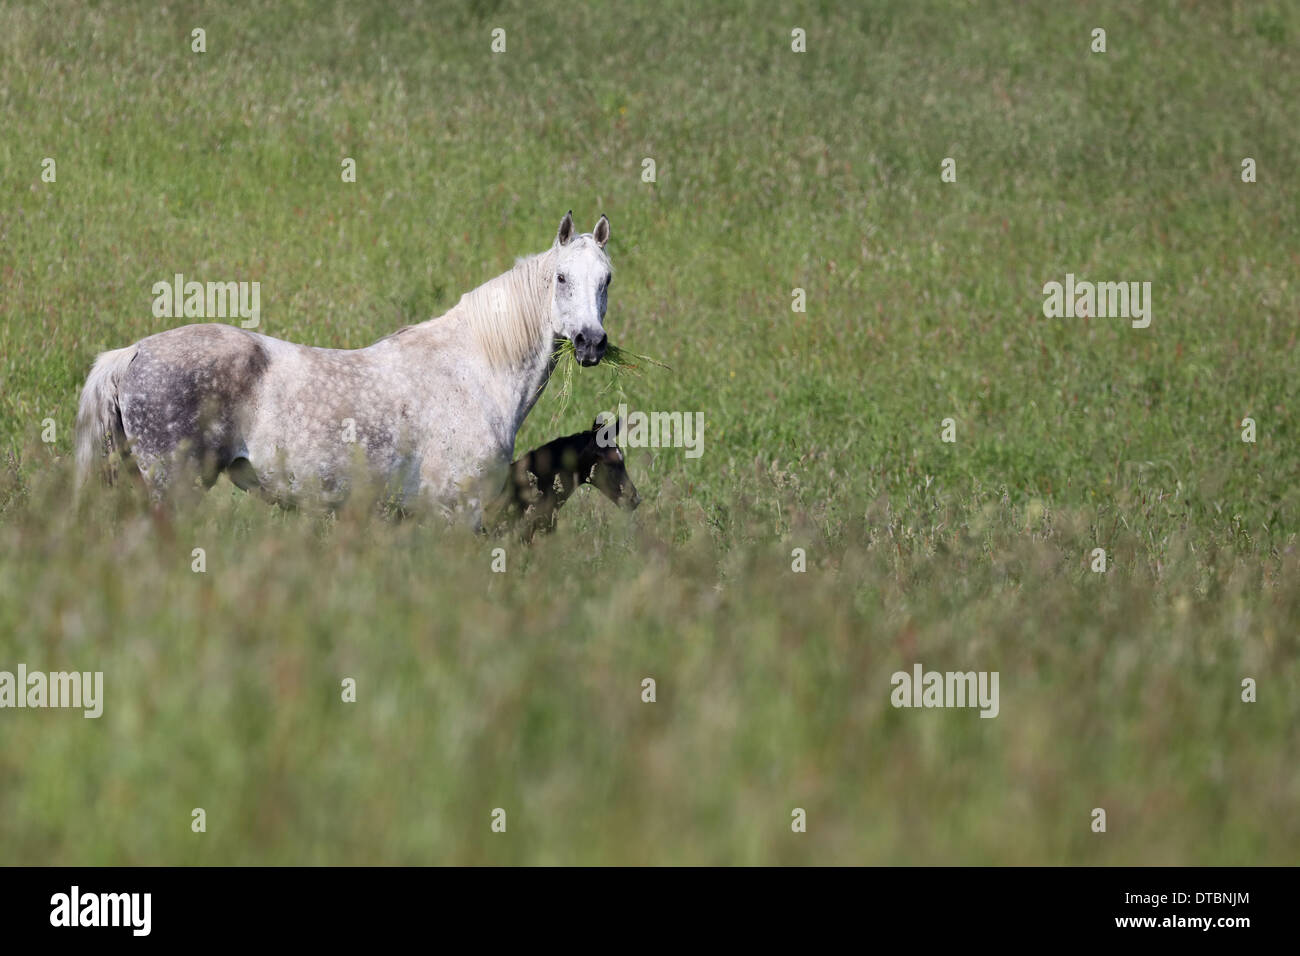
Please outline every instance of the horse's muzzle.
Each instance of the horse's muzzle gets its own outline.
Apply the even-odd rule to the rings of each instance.
[[[597,335],[590,335],[584,332],[577,334],[573,339],[576,356],[581,365],[590,367],[598,364],[605,354],[607,346],[607,334],[601,329]]]

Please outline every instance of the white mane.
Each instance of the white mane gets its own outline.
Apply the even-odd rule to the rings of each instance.
[[[550,294],[554,276],[554,249],[518,260],[510,270],[463,294],[456,306],[434,321],[461,319],[484,356],[494,367],[503,368],[520,365],[535,353],[539,339],[550,335]]]

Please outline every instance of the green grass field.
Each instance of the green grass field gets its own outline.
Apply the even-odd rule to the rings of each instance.
[[[1300,8],[1291,3],[736,3],[381,5],[59,3],[0,6],[0,597],[0,669],[103,671],[105,713],[0,709],[0,864],[1233,864],[1294,863],[1300,853],[1300,468],[1298,462]],[[615,406],[705,413],[704,453],[629,448],[628,466],[646,503],[629,518],[587,488],[562,512],[558,532],[525,547],[421,521],[386,522],[357,507],[330,518],[269,508],[222,481],[196,508],[158,522],[127,487],[97,492],[81,514],[71,506],[71,429],[78,392],[96,353],[185,322],[152,316],[152,283],[172,278],[261,281],[261,332],[318,346],[357,347],[447,309],[462,293],[548,245],[568,208],[585,232],[603,211],[613,222],[610,340],[672,366],[621,378],[602,368],[579,370],[567,404],[548,392],[518,436],[521,453]],[[1000,713],[893,708],[890,676],[913,667],[1000,672]],[[1118,318],[1044,318],[1042,287],[1065,277],[1153,283],[1150,328]],[[1107,29],[1107,52],[1089,52],[1092,28]],[[807,30],[807,53],[791,52],[792,28]],[[956,159],[957,182],[940,182],[943,158]],[[206,29],[207,53],[191,52],[193,28]],[[357,182],[340,181],[343,158],[356,159]]]

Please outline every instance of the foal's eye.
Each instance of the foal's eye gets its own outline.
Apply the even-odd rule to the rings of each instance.
[[[557,275],[557,281],[562,284],[566,282],[566,277],[561,273]]]

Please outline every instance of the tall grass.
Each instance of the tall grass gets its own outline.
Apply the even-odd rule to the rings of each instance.
[[[1289,863],[1300,849],[1296,424],[1297,58],[1296,6],[880,4],[786,8],[670,2],[642,7],[500,3],[488,8],[169,4],[165,11],[11,4],[0,10],[0,529],[0,668],[103,670],[105,714],[0,709],[0,859],[8,863]],[[151,316],[151,283],[172,277],[262,282],[262,332],[323,346],[356,347],[448,308],[461,293],[546,245],[569,207],[585,229],[607,212],[617,272],[606,325],[611,338],[672,366],[635,377],[576,368],[566,395],[558,378],[525,424],[518,451],[582,428],[611,406],[705,412],[704,453],[628,448],[628,468],[646,502],[630,517],[588,491],[568,503],[555,533],[526,546],[425,521],[381,521],[359,504],[332,516],[273,510],[221,483],[195,507],[156,517],[124,485],[70,506],[70,431],[78,389],[95,354],[175,324]],[[889,675],[919,661],[929,669],[999,671],[1002,712],[893,709]],[[1153,282],[1154,322],[1043,318],[1041,287],[1065,276]],[[1108,28],[1108,54],[1087,53],[1092,26]],[[809,53],[790,53],[792,27],[808,29]],[[209,53],[189,52],[193,27],[206,27]],[[488,52],[494,26],[507,29],[508,53]],[[1244,156],[1258,160],[1259,182],[1240,182]],[[793,808],[808,811],[808,833],[790,832]],[[39,180],[43,157],[57,159],[57,183]],[[957,159],[958,183],[939,182],[946,156]],[[338,176],[346,156],[358,160],[355,185]],[[489,830],[496,807],[508,811],[507,834]],[[190,831],[193,808],[207,810],[207,833]],[[1240,441],[1245,416],[1258,422],[1258,442]],[[1107,809],[1108,832],[1090,830],[1095,807]]]

